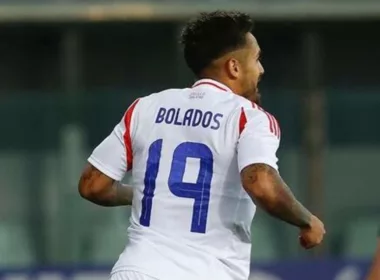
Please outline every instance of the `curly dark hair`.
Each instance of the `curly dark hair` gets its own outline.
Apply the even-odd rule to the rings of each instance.
[[[251,17],[247,14],[239,12],[216,11],[209,13],[202,13],[196,18],[188,22],[184,28],[181,35],[181,42],[183,46],[184,57],[188,66],[193,72],[197,76],[214,60],[221,57],[227,53],[238,49],[244,46],[246,42],[246,34],[252,30],[253,24]]]

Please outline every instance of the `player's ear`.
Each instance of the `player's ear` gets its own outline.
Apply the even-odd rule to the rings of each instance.
[[[237,79],[239,76],[241,71],[240,68],[240,64],[238,60],[234,58],[231,58],[226,61],[226,69],[229,76],[233,79]]]

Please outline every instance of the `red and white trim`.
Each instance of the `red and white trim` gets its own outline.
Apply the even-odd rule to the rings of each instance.
[[[278,138],[280,139],[281,135],[281,132],[279,124],[275,117],[256,104],[257,103],[252,102],[252,107],[261,111],[266,114],[267,117],[269,121],[269,126],[271,134],[272,133]],[[241,111],[241,112],[239,120],[239,134],[240,136],[243,131],[247,122],[246,113],[245,115],[244,109],[242,106]]]
[[[241,112],[239,120],[239,136],[241,135],[244,129],[247,122],[246,113],[245,115],[244,109],[242,106],[241,111]]]
[[[124,138],[124,142],[126,150],[127,171],[131,170],[132,169],[133,161],[133,152],[132,148],[131,131],[131,123],[132,117],[135,107],[139,101],[139,99],[136,99],[128,109],[125,114],[124,119],[125,129]]]
[[[219,90],[227,92],[232,92],[232,90],[223,84],[214,80],[210,79],[200,79],[202,80],[198,80],[192,87],[193,88],[201,86],[206,86],[213,87]]]
[[[281,135],[279,123],[278,122],[274,116],[267,112],[262,108],[256,104],[254,102],[253,104],[254,108],[257,108],[263,112],[267,115],[269,121],[270,129],[271,133],[272,133],[278,138],[280,138]]]

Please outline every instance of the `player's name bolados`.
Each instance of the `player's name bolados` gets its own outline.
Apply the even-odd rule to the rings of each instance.
[[[201,110],[197,109],[188,109],[183,113],[180,108],[165,108],[161,107],[158,112],[156,118],[155,123],[163,123],[181,126],[187,126],[196,127],[201,126],[205,128],[210,128],[216,130],[220,128],[220,122],[224,115],[220,113],[214,113],[210,111],[205,112]]]

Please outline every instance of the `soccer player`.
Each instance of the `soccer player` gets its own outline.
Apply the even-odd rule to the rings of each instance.
[[[373,263],[369,272],[368,279],[366,280],[379,280],[380,278],[380,229],[379,231],[377,245],[377,247],[373,262]]]
[[[170,89],[137,99],[128,109],[113,131],[93,152],[79,182],[79,192],[85,198],[99,205],[107,206],[132,205],[128,244],[112,270],[111,280],[247,280],[249,276],[251,243],[250,226],[255,213],[255,203],[273,216],[299,228],[301,243],[305,248],[311,248],[321,243],[325,232],[323,223],[309,212],[294,196],[279,174],[276,154],[280,139],[280,128],[276,119],[260,107],[258,83],[264,71],[260,61],[260,47],[251,32],[252,20],[244,13],[219,11],[211,13],[204,13],[187,24],[182,34],[185,61],[198,79],[191,88]],[[120,181],[128,170],[132,170],[133,186],[122,185]]]

